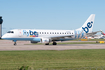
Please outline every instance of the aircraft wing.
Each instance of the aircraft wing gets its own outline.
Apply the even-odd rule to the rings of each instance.
[[[71,38],[75,35],[65,35],[63,36],[56,36],[50,37],[50,39],[55,40],[59,40],[61,38]]]

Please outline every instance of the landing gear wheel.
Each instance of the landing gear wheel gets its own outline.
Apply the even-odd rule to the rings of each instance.
[[[49,43],[45,43],[45,45],[49,45]]]
[[[57,43],[55,42],[53,42],[53,45],[57,45]]]
[[[16,44],[17,46],[16,41],[17,40],[13,40],[15,46]]]
[[[17,45],[15,41],[14,44],[15,45]]]

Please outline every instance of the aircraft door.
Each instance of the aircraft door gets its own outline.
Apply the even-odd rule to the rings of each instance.
[[[18,31],[18,36],[21,37],[22,35],[22,30],[20,28]]]

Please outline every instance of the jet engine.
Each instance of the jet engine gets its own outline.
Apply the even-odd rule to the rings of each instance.
[[[37,43],[41,41],[41,39],[39,38],[35,38],[30,42],[33,43]]]
[[[39,42],[33,41],[30,42],[33,43],[37,43]]]
[[[50,41],[50,39],[46,38],[42,38],[41,41],[43,43],[49,43]]]

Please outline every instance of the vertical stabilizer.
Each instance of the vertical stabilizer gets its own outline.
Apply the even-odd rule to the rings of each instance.
[[[82,28],[85,33],[91,33],[93,28],[94,21],[95,17],[95,14],[91,14],[90,16],[86,21],[81,28]]]
[[[82,25],[83,26],[75,30],[75,38],[83,37],[86,33],[91,33],[93,28],[94,21],[95,17],[95,14],[91,14],[84,24]]]
[[[95,14],[91,14],[84,24],[82,25],[83,26],[78,29],[75,30],[77,31],[84,31],[84,33],[91,33],[93,28],[94,21],[95,17]]]

